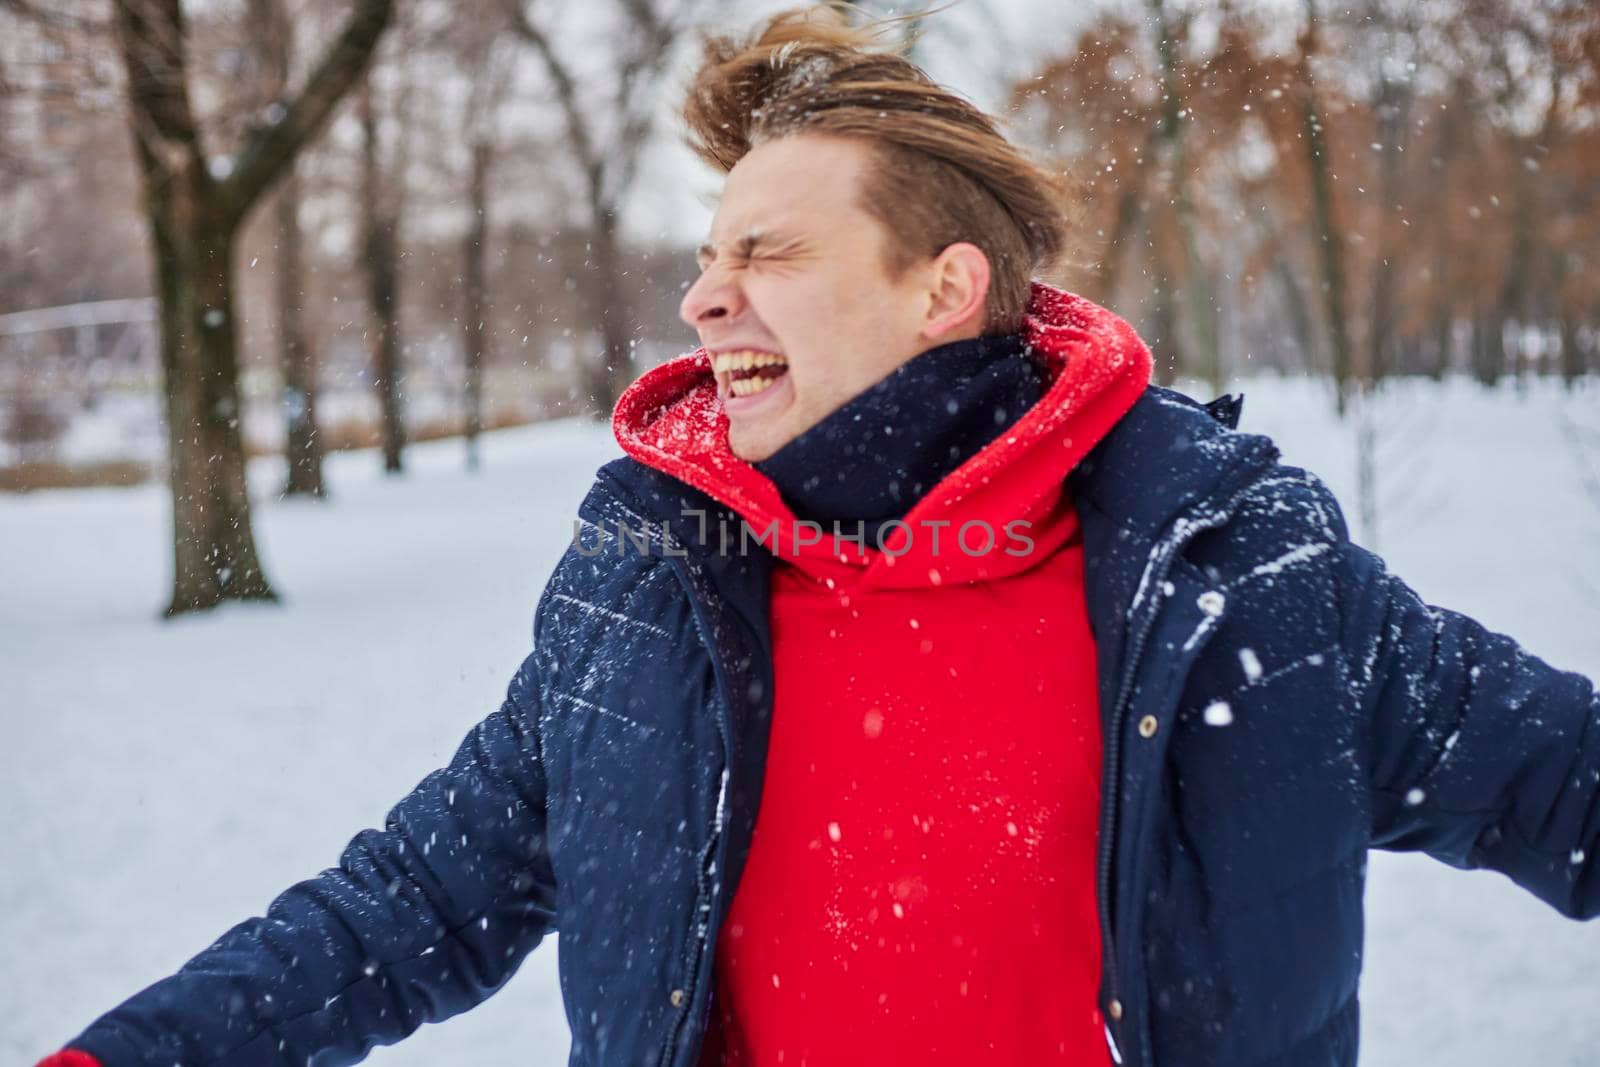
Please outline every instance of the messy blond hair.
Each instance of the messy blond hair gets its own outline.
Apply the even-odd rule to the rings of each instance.
[[[1068,229],[1066,180],[1031,161],[999,132],[994,120],[968,101],[938,85],[894,48],[878,46],[886,30],[906,17],[857,26],[850,23],[846,5],[830,3],[779,13],[747,41],[721,35],[706,39],[703,59],[691,82],[683,108],[690,147],[708,163],[726,173],[757,143],[802,131],[860,138],[872,146],[877,158],[861,189],[861,206],[885,225],[891,236],[885,267],[897,279],[914,263],[962,240],[984,251],[992,267],[984,332],[994,334],[1020,331],[1034,273],[1048,271],[1062,255]]]

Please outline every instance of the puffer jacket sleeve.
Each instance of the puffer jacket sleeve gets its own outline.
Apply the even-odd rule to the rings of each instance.
[[[1582,674],[1558,669],[1463,614],[1427,604],[1374,554],[1346,540],[1341,546],[1343,639],[1353,694],[1368,730],[1373,811],[1372,844],[1385,849],[1423,851],[1455,867],[1496,869],[1567,916],[1586,920],[1600,914],[1600,700],[1593,682]]]
[[[344,848],[338,865],[287,889],[271,902],[264,915],[241,922],[169,977],[157,981],[93,1023],[67,1046],[90,1054],[105,1067],[307,1065],[330,1067],[359,1061],[375,1046],[397,1042],[424,1024],[469,1010],[502,987],[555,923],[555,882],[546,845],[545,781],[538,738],[539,678],[534,654],[515,673],[502,706],[470,730],[447,765],[429,774],[388,812],[383,830],[363,829]]]

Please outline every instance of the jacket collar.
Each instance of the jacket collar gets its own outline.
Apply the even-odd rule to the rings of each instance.
[[[1265,470],[1279,455],[1269,437],[1235,431],[1243,398],[1225,395],[1205,405],[1180,392],[1152,384],[1070,476],[1075,497],[1120,527],[1151,541],[1181,514],[1244,473]]]
[[[798,565],[819,580],[888,587],[985,580],[1024,570],[1077,533],[1062,487],[1067,474],[1115,424],[1147,387],[1151,366],[1150,353],[1126,320],[1080,296],[1035,282],[1026,318],[1025,341],[1038,360],[1047,385],[1043,396],[1014,425],[941,480],[908,510],[900,538],[886,543],[886,552],[829,536],[807,544],[795,538],[796,518],[771,480],[757,468],[732,454],[727,442],[728,419],[717,397],[707,355],[703,349],[651,369],[624,392],[612,419],[617,439],[628,456],[718,501],[757,533],[777,531],[769,546],[775,556]],[[935,540],[937,526],[955,531],[975,521],[995,539],[985,552],[952,551],[951,536]],[[1002,540],[1019,520],[1034,544],[1030,552],[1003,551],[1012,545]],[[737,520],[733,532],[736,542],[743,530]],[[712,550],[721,550],[721,540],[712,537]]]

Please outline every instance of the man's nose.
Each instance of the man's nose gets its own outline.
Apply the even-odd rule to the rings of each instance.
[[[737,314],[742,308],[742,298],[736,285],[730,282],[728,271],[713,268],[702,273],[685,294],[679,306],[680,317],[691,328],[699,329],[714,320],[729,318]]]

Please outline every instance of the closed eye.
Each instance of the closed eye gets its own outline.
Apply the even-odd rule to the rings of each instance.
[[[778,262],[805,257],[805,243],[797,238],[789,238],[779,241],[774,240],[770,234],[758,233],[741,238],[723,257],[719,257],[716,246],[708,242],[697,249],[696,258],[700,270],[704,272],[720,258],[724,258],[730,268],[746,267],[753,262]]]

